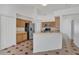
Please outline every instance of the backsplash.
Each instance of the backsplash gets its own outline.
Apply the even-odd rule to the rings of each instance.
[[[16,31],[19,32],[25,32],[25,28],[23,27],[17,27]]]
[[[42,32],[59,32],[59,29],[55,27],[43,27],[41,31]]]

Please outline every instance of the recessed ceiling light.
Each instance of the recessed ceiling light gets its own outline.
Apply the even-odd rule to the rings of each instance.
[[[47,6],[47,4],[42,4],[42,6]]]

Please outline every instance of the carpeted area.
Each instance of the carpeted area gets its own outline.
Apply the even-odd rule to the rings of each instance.
[[[63,48],[62,49],[58,49],[59,50],[45,51],[46,52],[32,53],[33,50],[33,43],[32,40],[29,40],[21,43],[22,43],[18,44],[16,46],[12,46],[12,47],[7,48],[0,51],[0,55],[79,55],[79,48],[76,47],[73,43],[72,41],[68,41],[68,42],[63,41]],[[69,43],[68,43],[69,42]]]

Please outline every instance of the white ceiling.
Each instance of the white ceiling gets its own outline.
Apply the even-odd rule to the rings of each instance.
[[[22,14],[26,15],[24,14],[31,15],[33,16],[35,12],[37,15],[49,15],[53,14],[54,11],[65,9],[76,7],[79,7],[79,4],[49,4],[46,6],[44,6],[40,4],[11,4],[5,5],[7,4],[3,5],[5,4],[1,5],[0,6],[9,6],[14,8],[12,9],[16,9],[18,13],[23,12],[20,14],[24,13]]]
[[[79,7],[79,4],[49,4],[46,6],[44,6],[40,4],[20,4],[18,5],[14,5],[20,8],[21,6],[22,8],[20,9],[27,10],[26,12],[27,14],[29,10],[32,14],[34,9],[34,11],[38,16],[40,18],[39,16],[47,16],[51,15],[54,16],[52,15],[54,11],[66,9],[75,7]]]
[[[79,5],[75,4],[74,5],[72,4],[73,5],[67,4],[50,4],[52,5],[42,6],[41,4],[41,7],[37,7],[37,11],[38,15],[46,15],[51,14],[55,11],[65,9],[76,7],[79,7]]]
[[[59,10],[66,9],[74,7],[79,7],[79,4],[49,4],[46,6],[41,5],[43,4],[8,4],[8,6],[12,6],[20,8],[18,7],[25,7],[22,9],[28,9],[32,7],[33,8],[35,8],[42,13],[47,13],[48,11],[48,13]],[[5,5],[6,5],[6,4],[5,3]]]
[[[13,5],[19,7],[24,7],[25,11],[26,9],[35,8],[38,15],[47,15],[51,14],[55,11],[65,9],[76,7],[79,7],[79,4],[49,4],[46,6],[44,6],[40,4],[17,4],[19,5],[15,4],[17,5]]]

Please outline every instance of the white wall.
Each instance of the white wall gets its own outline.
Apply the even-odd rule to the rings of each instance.
[[[1,48],[1,20],[0,21],[0,50]],[[1,19],[1,15],[0,18]]]
[[[71,40],[72,38],[72,34],[71,30],[72,32],[71,26],[72,28],[71,23],[72,25],[72,20],[77,19],[79,17],[79,13],[78,9],[79,11],[79,7],[75,7],[77,8],[72,8],[61,10],[55,11],[53,15],[56,16],[60,16],[61,17],[60,20],[60,31],[64,33],[66,34],[64,35],[67,35]]]
[[[69,15],[75,14],[79,14],[79,7],[76,7],[72,8],[64,9],[62,10],[54,11],[54,16],[58,16],[67,15],[71,14]]]
[[[0,38],[0,49],[3,49],[11,46],[16,44],[16,13],[21,14],[28,17],[31,16],[31,17],[34,16],[33,13],[33,8],[31,7],[26,8],[22,6],[17,7],[16,5],[0,5],[0,9],[1,7],[0,12],[0,17],[1,15],[0,22],[0,35],[1,33]]]
[[[0,9],[1,7],[0,12],[0,35],[1,33],[0,38],[0,49],[3,49],[11,46],[16,44],[16,10],[15,12],[16,9],[10,5],[0,5]]]
[[[73,39],[73,33],[74,35],[73,31],[74,29],[72,21],[75,20],[79,19],[79,14],[73,14],[69,15],[61,16],[60,23],[60,31],[70,38],[71,39]]]
[[[0,32],[1,34],[1,40],[0,38],[1,46],[0,44],[2,50],[3,49],[9,47],[13,45],[16,45],[16,18],[5,16],[1,16],[0,20],[1,22],[1,28],[0,26],[1,30]]]
[[[75,20],[74,21],[74,42],[77,47],[79,47],[79,19]]]
[[[0,8],[0,15],[4,15],[9,16],[16,17],[16,12],[15,14],[16,10],[12,5],[7,5],[9,4],[5,5],[7,4],[4,4],[0,5],[1,10]]]
[[[41,32],[41,24],[42,23],[39,22],[35,23],[35,32]]]
[[[67,36],[65,37],[69,37],[71,40],[72,35],[71,37],[71,28],[72,24],[71,26],[72,19],[70,16],[68,17],[69,16],[65,17],[67,16],[62,16],[62,19],[60,19],[60,31],[65,35]]]
[[[16,43],[16,25],[15,27],[16,23],[16,13],[20,14],[21,15],[26,16],[26,18],[31,17],[33,17],[34,19],[35,15],[35,8],[31,6],[17,5],[10,5],[6,4],[8,5],[4,4],[6,5],[3,4],[1,6],[0,4],[0,9],[1,7],[0,12],[1,17],[0,20],[1,21],[0,23],[1,25],[0,26],[1,30],[0,28],[0,35],[1,33],[0,37],[1,35],[0,40],[0,45],[1,49],[8,47],[12,46],[10,45],[15,45]],[[30,20],[30,19],[29,18],[29,20]],[[33,20],[33,19],[32,18],[32,20]],[[11,23],[10,24],[10,22],[11,22]]]
[[[31,6],[29,5],[24,6],[26,5],[15,5],[16,13],[17,13],[24,16],[34,18],[35,16],[35,7],[32,6],[31,4]]]

